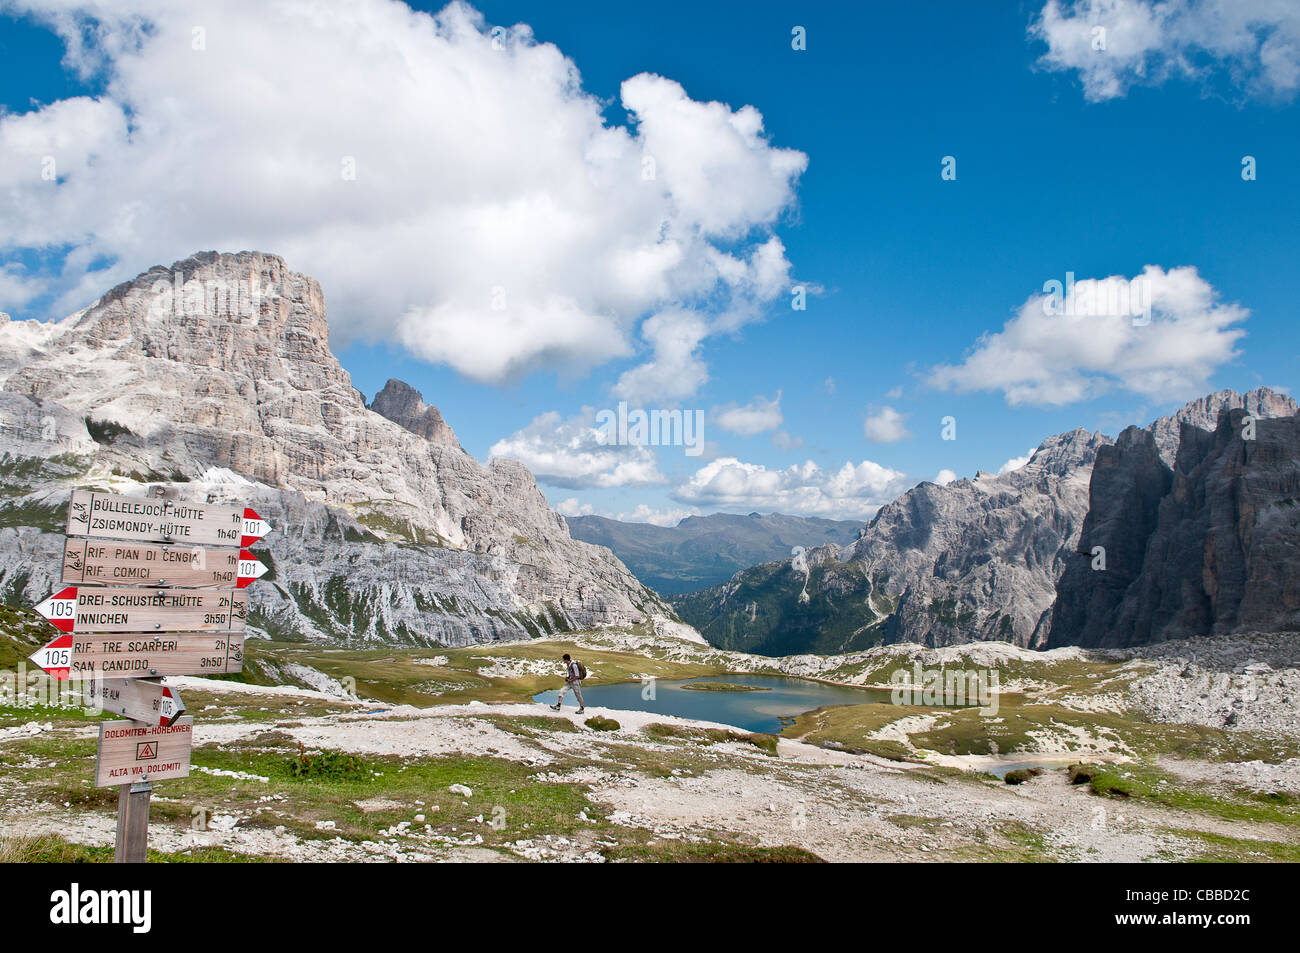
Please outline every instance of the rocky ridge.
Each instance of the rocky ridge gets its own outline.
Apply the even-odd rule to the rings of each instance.
[[[788,562],[767,564],[738,574],[726,584],[673,601],[680,614],[717,646],[766,654],[855,651],[874,645],[907,642],[938,646],[983,640],[1002,640],[1025,646],[1042,644],[1058,575],[1073,549],[1087,509],[1087,487],[1093,459],[1110,438],[1079,429],[1045,440],[1023,467],[999,475],[983,473],[942,486],[924,481],[881,509],[855,542],[843,547],[823,546],[807,552],[807,577]]]
[[[899,642],[939,646],[994,639],[1033,648],[1064,644],[1129,645],[1170,638],[1290,625],[1296,596],[1280,579],[1299,576],[1294,523],[1287,524],[1298,449],[1286,435],[1298,405],[1288,397],[1262,388],[1242,394],[1227,390],[1206,396],[1143,428],[1130,427],[1113,446],[1109,437],[1080,429],[1045,440],[1021,469],[939,485],[923,482],[877,512],[858,540],[846,547],[824,546],[808,552],[806,569],[790,560],[752,567],[722,585],[672,599],[680,615],[716,646],[765,654],[834,653]],[[1147,582],[1131,596],[1125,640],[1104,640],[1094,632],[1144,571],[1143,554],[1160,518],[1169,524],[1168,534],[1159,536],[1169,562],[1181,565],[1177,585],[1196,589],[1203,574],[1219,609],[1196,609],[1192,617],[1160,634],[1177,599],[1152,577],[1161,560],[1151,556]],[[1249,451],[1202,428],[1208,418],[1213,431],[1227,412],[1255,417],[1261,437]],[[1250,527],[1237,526],[1229,500],[1244,488],[1251,491]],[[1195,567],[1179,556],[1184,546],[1220,548],[1216,557]],[[1093,544],[1106,548],[1106,573],[1090,570]],[[1173,492],[1183,504],[1164,502],[1182,469],[1187,474]],[[1136,622],[1148,601],[1157,616]],[[1245,556],[1252,547],[1273,561]],[[1175,471],[1164,461],[1182,459]]]
[[[27,605],[47,595],[57,569],[63,508],[71,488],[82,485],[140,494],[149,483],[171,482],[185,500],[251,500],[277,528],[264,542],[274,574],[252,589],[255,625],[282,638],[347,637],[459,645],[609,624],[632,624],[672,613],[607,550],[570,539],[564,518],[550,509],[525,466],[509,459],[482,465],[461,448],[440,414],[407,385],[392,380],[369,408],[329,349],[324,297],[319,284],[272,254],[208,252],[148,272],[109,291],[90,307],[58,322],[0,322],[0,482],[0,596]]]

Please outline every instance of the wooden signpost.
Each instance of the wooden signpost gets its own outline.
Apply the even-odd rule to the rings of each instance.
[[[66,586],[87,583],[117,586],[150,587],[180,587],[217,589],[244,588],[267,572],[268,568],[246,549],[224,549],[185,545],[173,545],[66,538],[61,580]]]
[[[228,674],[242,671],[243,651],[243,635],[181,634],[159,635],[61,635],[29,657],[34,663],[58,680],[97,678],[146,678],[192,674]]]
[[[35,607],[61,634],[30,657],[56,680],[87,679],[86,702],[91,706],[129,719],[101,722],[95,785],[120,787],[115,862],[142,862],[147,858],[148,818],[153,781],[189,776],[193,723],[177,691],[160,680],[165,676],[241,672],[248,598],[243,589],[269,570],[247,547],[269,533],[271,526],[249,507],[177,502],[174,490],[156,488],[153,497],[137,498],[86,490],[74,490],[69,507],[62,570],[63,588]]]
[[[248,593],[237,590],[200,590],[100,587],[83,585],[66,587],[37,605],[34,610],[61,631],[72,633],[98,632],[107,633],[185,632],[239,632],[243,630],[247,614]]]
[[[193,716],[186,716],[167,726],[141,724],[134,721],[101,721],[95,787],[105,787],[189,776],[191,763]]]
[[[68,536],[167,542],[206,545],[247,547],[269,532],[270,527],[252,508],[182,503],[163,497],[141,499],[94,491],[76,490],[71,496],[66,531]]]
[[[131,720],[145,725],[166,727],[174,723],[186,710],[178,690],[151,679],[95,679],[88,683],[85,690],[85,696],[88,707],[121,715]]]

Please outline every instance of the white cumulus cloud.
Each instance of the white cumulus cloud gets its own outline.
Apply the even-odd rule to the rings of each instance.
[[[594,408],[584,407],[581,414],[565,419],[555,410],[538,416],[526,427],[494,443],[489,451],[489,458],[514,458],[526,465],[539,481],[571,489],[637,486],[666,482],[666,478],[659,472],[654,451],[644,444],[622,445],[607,443],[604,432],[596,425]]]
[[[949,469],[941,469],[935,477],[933,482],[940,486],[945,486],[957,479],[957,474],[953,471]]]
[[[779,428],[784,421],[780,405],[782,391],[778,391],[775,397],[769,400],[760,395],[755,396],[748,404],[740,405],[735,403],[713,408],[712,413],[715,423],[725,431],[743,436],[750,436]]]
[[[672,495],[679,502],[713,509],[778,512],[848,519],[868,517],[905,488],[905,474],[870,461],[853,464],[847,461],[839,470],[825,470],[812,461],[782,469],[772,469],[732,457],[723,457],[710,462],[673,490]]]
[[[864,435],[870,441],[880,443],[888,443],[900,441],[911,436],[905,425],[907,417],[890,406],[885,406],[878,412],[868,414],[864,421]]]
[[[205,249],[270,251],[322,280],[338,337],[384,339],[480,381],[500,382],[540,368],[576,373],[648,347],[651,371],[624,378],[624,395],[687,394],[708,378],[700,347],[705,339],[761,317],[765,305],[785,291],[791,267],[773,227],[793,201],[806,155],[770,144],[757,108],[695,101],[672,79],[642,73],[626,80],[619,91],[627,122],[606,122],[603,102],[585,90],[577,66],[552,44],[537,42],[527,24],[497,29],[461,2],[427,15],[395,0],[226,0],[219,4],[170,0],[7,0],[0,9],[49,26],[67,45],[65,64],[103,91],[0,115],[0,255],[67,248],[67,254],[40,273],[4,272],[0,286],[11,311],[37,294],[51,295],[56,317],[86,304],[118,281]]]
[[[648,523],[658,526],[668,527],[675,526],[683,519],[689,516],[698,515],[700,511],[696,507],[684,508],[665,507],[661,510],[657,510],[645,504],[638,504],[631,512],[619,512],[615,518],[621,521],[630,522]]]
[[[1049,0],[1029,28],[1030,35],[1049,46],[1038,62],[1047,69],[1077,72],[1087,100],[1100,101],[1121,97],[1134,85],[1158,83],[1171,76],[1206,79],[1218,71],[1246,95],[1289,100],[1300,87],[1300,4],[1288,0]]]
[[[553,508],[562,515],[566,517],[572,517],[590,515],[595,513],[594,506],[589,503],[582,503],[575,498],[571,497],[554,504]]]
[[[998,474],[1004,474],[1021,468],[1027,464],[1035,451],[1035,448],[1031,448],[1022,456],[1009,459],[997,470]]]
[[[804,446],[804,441],[801,436],[792,434],[786,430],[782,429],[776,431],[772,437],[772,443],[779,450],[788,452],[800,449]]]
[[[1062,405],[1095,396],[1116,387],[1163,401],[1189,398],[1205,391],[1213,371],[1238,355],[1234,345],[1246,332],[1237,326],[1249,313],[1239,305],[1220,303],[1216,290],[1191,267],[1165,269],[1148,265],[1139,277],[1079,281],[1061,295],[1033,295],[999,332],[982,335],[962,364],[934,366],[926,378],[933,387],[952,391],[1001,390],[1009,404]],[[1140,296],[1146,299],[1150,309],[1131,306]]]

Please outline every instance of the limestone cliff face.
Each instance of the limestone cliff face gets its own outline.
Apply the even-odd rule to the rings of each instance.
[[[1140,574],[1146,542],[1156,525],[1160,503],[1169,491],[1173,474],[1163,462],[1153,432],[1131,426],[1121,433],[1114,446],[1100,449],[1091,476],[1089,507],[1078,542],[1078,553],[1069,558],[1056,588],[1049,638],[1052,645],[1066,644],[1070,634],[1099,624],[1123,598],[1123,594]]]
[[[57,323],[0,322],[0,473],[5,493],[0,529],[14,543],[0,559],[0,588],[8,600],[42,599],[56,566],[57,511],[75,484],[141,493],[145,482],[175,482],[186,499],[255,499],[277,528],[266,540],[276,576],[252,590],[259,621],[269,631],[286,636],[374,638],[457,644],[605,624],[629,624],[669,610],[606,550],[572,540],[562,517],[550,510],[527,468],[510,460],[484,466],[463,451],[439,412],[401,381],[390,381],[370,409],[329,349],[323,293],[315,279],[291,271],[278,256],[245,251],[235,254],[202,253],[117,286],[89,308]]]
[[[1083,555],[1061,576],[1051,644],[1114,648],[1237,632],[1300,632],[1300,415],[1247,422],[1247,409],[1221,409],[1213,433],[1183,421],[1173,470],[1154,458],[1154,438],[1140,433],[1118,444],[1114,454],[1097,462],[1091,493],[1092,507],[1079,548],[1106,547],[1106,569],[1098,572],[1082,565]]]

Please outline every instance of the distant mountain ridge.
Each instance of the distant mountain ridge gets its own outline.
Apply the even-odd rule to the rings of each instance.
[[[718,647],[773,655],[854,651],[874,645],[905,642],[936,646],[996,639],[1027,647],[1042,647],[1070,637],[1053,635],[1059,584],[1068,567],[1079,574],[1080,535],[1091,512],[1103,517],[1099,501],[1108,495],[1094,474],[1095,461],[1115,458],[1110,437],[1077,430],[1046,439],[1024,467],[997,476],[984,473],[943,486],[923,482],[880,510],[853,544],[811,550],[806,566],[788,559],[754,567],[715,587],[670,599],[680,616]],[[1127,587],[1139,574],[1146,538],[1130,539],[1125,533],[1136,527],[1149,534],[1172,477],[1162,481],[1163,457],[1178,458],[1180,443],[1192,439],[1199,448],[1210,435],[1200,425],[1227,412],[1286,418],[1299,409],[1290,398],[1263,387],[1245,394],[1225,390],[1193,402],[1144,428],[1129,428],[1121,438],[1126,445],[1145,441],[1142,499],[1150,501],[1107,517],[1118,530],[1112,546],[1121,563],[1115,574],[1077,584]],[[1260,518],[1285,518],[1290,479],[1282,467],[1274,476]],[[1268,427],[1269,449],[1287,445],[1281,428]],[[1275,534],[1267,550],[1279,559],[1287,550]],[[1285,561],[1281,571],[1300,577],[1300,560]],[[1183,539],[1204,541],[1207,534],[1183,528]],[[1193,525],[1211,516],[1200,511],[1182,518]],[[1180,585],[1188,584],[1193,569],[1183,566]],[[1220,503],[1213,518],[1222,522],[1228,510]],[[1231,458],[1232,448],[1219,448],[1218,458]],[[1085,588],[1075,599],[1093,598]],[[1233,538],[1250,537],[1244,527]],[[1237,569],[1236,585],[1247,585]]]
[[[688,516],[670,528],[647,523],[625,522],[598,516],[580,516],[567,519],[573,538],[608,547],[642,582],[663,595],[680,594],[712,586],[731,578],[736,572],[764,562],[790,557],[793,547],[811,548],[828,544],[844,544],[856,538],[864,523],[777,514],[717,514],[705,516]]]
[[[1080,429],[1045,440],[1022,468],[1001,474],[982,473],[941,486],[924,481],[880,509],[856,541],[846,546],[826,546],[808,552],[806,569],[787,561],[753,568],[710,590],[670,599],[680,616],[712,643],[725,648],[771,655],[850,652],[897,641],[937,646],[994,638],[1029,646],[1054,597],[1055,580],[1072,552],[1087,509],[1088,476],[1097,451],[1109,438]]]

